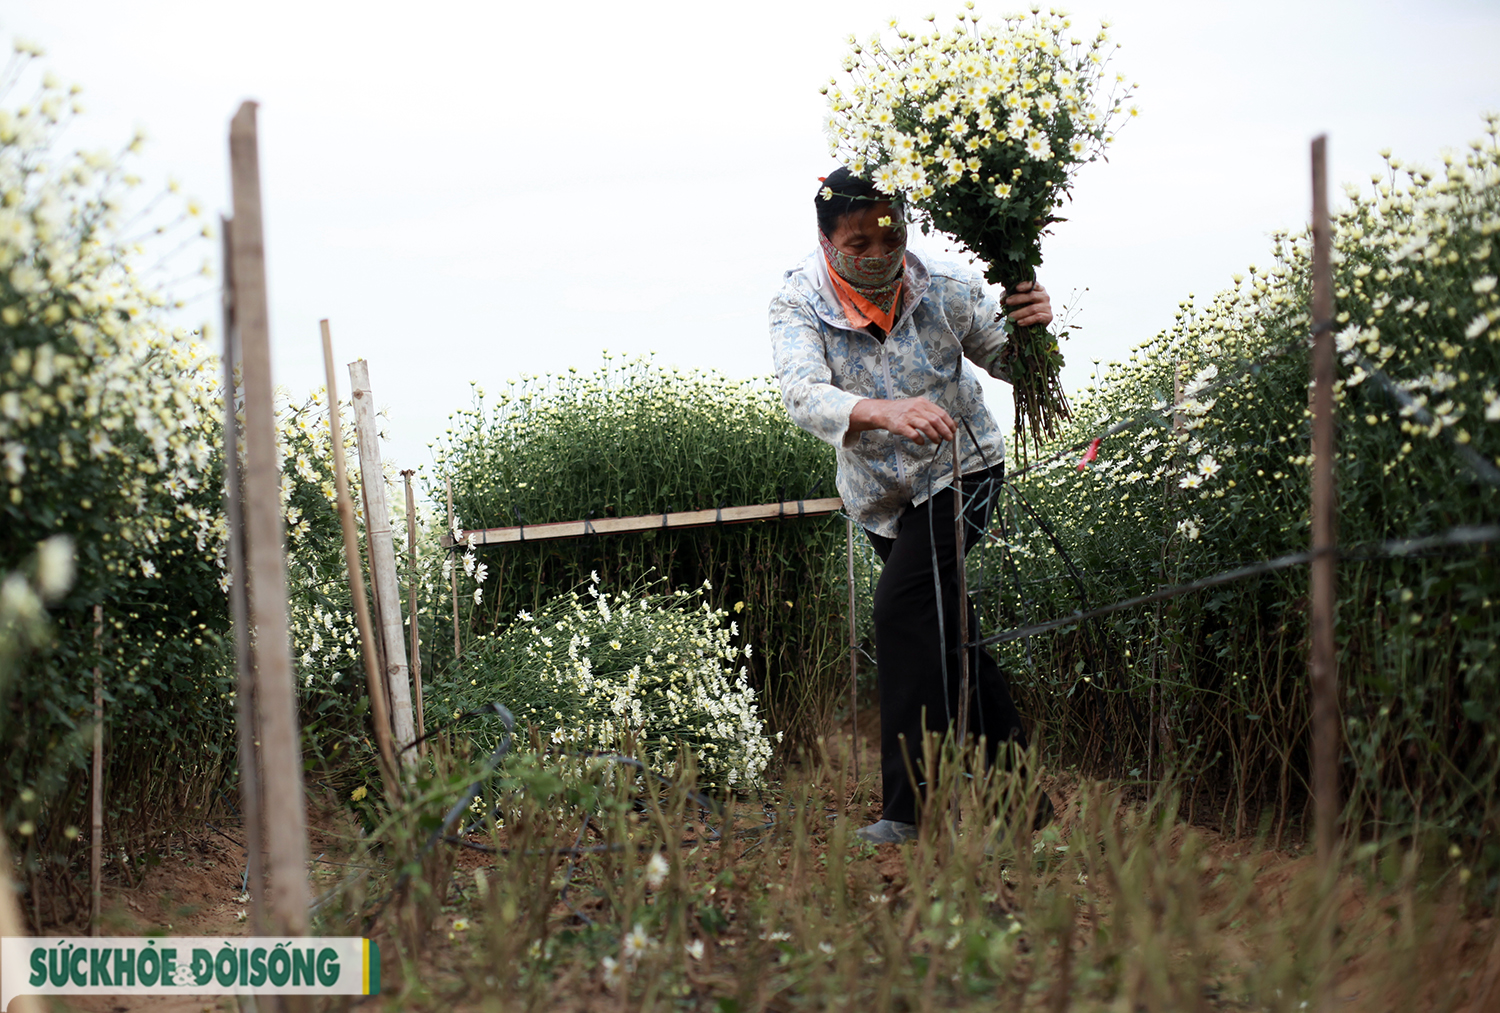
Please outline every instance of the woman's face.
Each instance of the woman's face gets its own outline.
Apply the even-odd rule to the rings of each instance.
[[[886,201],[880,201],[851,212],[840,218],[834,231],[828,238],[832,245],[841,252],[855,257],[876,257],[885,256],[904,244],[906,236],[905,224],[893,218],[890,203]],[[892,225],[880,225],[881,218],[891,218]]]

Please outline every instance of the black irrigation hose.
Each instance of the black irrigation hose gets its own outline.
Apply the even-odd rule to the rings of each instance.
[[[1317,555],[1329,553],[1343,559],[1364,561],[1411,555],[1439,548],[1481,544],[1500,541],[1500,525],[1482,526],[1457,526],[1440,535],[1388,541],[1368,549],[1345,552],[1336,549],[1300,552],[1236,568],[1184,584],[1161,589],[1152,593],[1123,600],[1085,612],[1080,612],[1023,628],[1004,631],[974,642],[981,646],[1007,642],[1047,632],[1142,605],[1170,599],[1204,589],[1286,569],[1309,562]]]
[[[365,915],[363,921],[366,932],[393,897],[404,888],[411,878],[413,869],[439,841],[450,834],[453,826],[483,788],[483,784],[513,744],[515,721],[513,714],[500,702],[493,702],[486,708],[469,712],[458,719],[490,713],[499,716],[505,727],[505,733],[500,743],[485,761],[479,776],[469,787],[463,798],[448,811],[439,827],[435,829],[400,875],[392,888],[373,910]],[[341,888],[337,888],[314,905],[315,910]]]
[[[502,741],[486,760],[477,779],[471,783],[463,798],[452,807],[379,903],[363,917],[366,931],[389,902],[410,880],[413,869],[439,841],[452,845],[489,854],[510,854],[509,849],[499,849],[469,841],[452,833],[453,826],[482,791],[483,783],[493,772],[510,749],[514,739],[515,718],[499,701],[485,707],[463,713],[404,747],[402,751],[413,748],[419,742],[474,717],[495,715],[501,718],[506,730]],[[586,848],[581,845],[593,817],[586,814],[574,845],[566,848],[541,849],[527,853],[569,855],[570,861],[559,897],[580,919],[592,925],[592,920],[572,905],[567,896],[578,858],[586,855],[626,850],[624,845],[604,845]],[[583,752],[563,754],[607,760],[612,763],[633,768],[667,787],[675,787],[675,782],[633,757],[607,752]],[[698,805],[703,812],[712,813],[718,808],[716,802],[695,789],[685,789],[685,796]],[[709,835],[684,839],[683,844],[695,844],[722,840],[722,831],[709,827]],[[344,890],[348,884],[347,880],[316,901],[311,909],[316,911]],[[639,850],[651,850],[653,845],[641,845]]]

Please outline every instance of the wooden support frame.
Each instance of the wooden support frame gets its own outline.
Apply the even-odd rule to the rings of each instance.
[[[415,755],[405,752],[416,736],[399,589],[382,460],[367,362],[361,359],[349,364],[356,432],[361,470],[361,483],[366,505],[366,534],[375,604],[378,640],[383,649],[385,679],[397,754],[403,766],[415,761]]]
[[[461,645],[457,569],[455,565],[449,565],[452,594],[452,613],[454,648],[454,657],[456,661],[462,655]],[[440,543],[451,548],[453,544],[452,533],[455,527],[455,518],[451,479],[445,477],[445,485],[447,501],[447,527]]]
[[[413,698],[419,755],[426,757],[427,751],[421,669],[420,638],[418,617],[417,572],[417,549],[416,509],[412,479],[415,470],[408,469],[401,472],[404,481],[408,558],[408,614],[410,645],[410,665],[413,687]]]
[[[857,790],[860,774],[859,756],[860,742],[857,701],[858,657],[858,636],[856,611],[855,562],[854,542],[855,538],[855,521],[846,515],[846,551],[848,594],[849,670],[849,698],[852,727],[851,742],[854,786]]]
[[[1326,875],[1335,867],[1340,806],[1338,784],[1339,723],[1337,690],[1336,623],[1336,568],[1335,405],[1333,392],[1336,370],[1330,224],[1327,193],[1326,135],[1319,135],[1311,146],[1313,205],[1312,385],[1311,396],[1313,467],[1311,496],[1310,637],[1309,663],[1312,701],[1312,763],[1317,859]]]
[[[375,638],[365,594],[358,542],[358,535],[348,483],[330,325],[328,319],[322,319],[320,325],[325,368],[331,442],[335,475],[337,505],[345,551],[347,577],[355,612],[375,734],[381,760],[381,770],[387,797],[393,801],[400,797],[398,769],[391,740],[391,726]]]
[[[255,631],[254,654],[255,720],[262,779],[261,795],[268,847],[268,927],[274,934],[305,935],[309,927],[310,888],[301,753],[289,635],[282,514],[271,361],[255,102],[246,101],[232,120],[229,145],[234,215],[230,239],[233,312],[241,354],[244,401],[245,470],[242,499],[249,628]],[[238,450],[232,442],[226,448],[226,457],[233,457]],[[240,757],[242,764],[254,764],[254,754]]]
[[[260,935],[266,931],[261,782],[255,712],[254,664],[249,628],[243,509],[243,490],[238,448],[240,436],[237,406],[239,395],[236,372],[240,357],[233,296],[232,218],[221,218],[224,271],[224,431],[225,510],[228,529],[229,592],[236,670],[236,744],[239,760],[242,829],[246,854],[245,891],[248,895],[248,925],[250,933]]]
[[[468,530],[462,531],[457,542],[450,533],[444,536],[443,545],[448,548],[464,548],[472,537],[476,546],[519,543],[655,530],[675,530],[759,521],[822,517],[831,515],[843,509],[843,500],[835,497],[628,517],[592,519],[510,527]]]
[[[102,908],[103,779],[104,727],[102,670],[97,661],[102,649],[103,623],[103,606],[96,604],[93,611],[95,620],[94,643],[96,662],[93,668],[94,710],[93,747],[91,789],[90,884],[91,907],[90,912],[90,936],[100,936]]]

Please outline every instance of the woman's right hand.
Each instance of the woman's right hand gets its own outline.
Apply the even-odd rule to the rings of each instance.
[[[943,408],[923,397],[903,399],[865,399],[856,403],[851,413],[849,431],[855,433],[878,429],[885,430],[923,445],[929,442],[941,442],[953,439],[956,433],[956,423]]]

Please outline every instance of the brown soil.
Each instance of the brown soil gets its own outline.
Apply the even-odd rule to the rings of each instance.
[[[103,934],[117,936],[163,931],[176,935],[231,937],[247,935],[246,904],[240,900],[245,854],[238,825],[216,821],[213,829],[204,826],[170,834],[157,848],[162,857],[133,888],[114,881],[105,884]],[[1290,892],[1315,859],[1292,851],[1255,850],[1249,841],[1231,839],[1201,827],[1195,831],[1206,844],[1200,882],[1205,913],[1221,909],[1231,902],[1233,887],[1226,882],[1215,886],[1217,874],[1255,856],[1256,867],[1250,907],[1272,917],[1286,905]],[[1454,904],[1433,922],[1431,939],[1422,946],[1419,960],[1424,976],[1451,976],[1466,968],[1482,979],[1500,979],[1500,937],[1492,944],[1493,918],[1475,918]],[[309,808],[310,849],[315,894],[333,884],[346,860],[352,828],[340,824],[342,809]],[[146,1010],[174,1013],[238,1009],[233,996],[174,997],[76,997],[51,1008],[92,1013],[133,1013]],[[468,962],[468,939],[454,926],[455,914],[448,910],[436,920],[417,969],[424,982],[460,983]],[[897,847],[878,848],[865,870],[850,872],[878,890],[898,891],[905,886],[907,863]],[[1365,986],[1381,969],[1358,959],[1348,966],[1338,988],[1338,998],[1355,1009],[1379,999]],[[1077,815],[1078,782],[1063,775],[1043,780],[1057,807],[1057,828],[1065,837]],[[559,1008],[586,1010],[618,1002],[588,984],[559,982]],[[867,779],[878,766],[878,715],[861,722],[860,765]],[[453,853],[454,882],[472,885],[474,870],[492,865],[491,856],[461,848]],[[1352,923],[1365,912],[1366,898],[1359,884],[1348,885],[1342,905],[1343,921]],[[1249,955],[1253,949],[1248,929],[1226,933],[1227,948]],[[746,802],[738,822],[745,827],[763,818],[759,802]],[[399,987],[400,969],[389,959],[382,970],[387,992]],[[853,814],[863,822],[879,818],[878,798]],[[1173,832],[1174,854],[1190,831],[1182,825]],[[52,930],[83,935],[86,926],[51,926]],[[354,1000],[354,1009],[376,1009],[376,1001]],[[1419,995],[1409,1009],[1427,1008]],[[703,845],[707,861],[718,845]],[[566,917],[568,910],[560,901],[555,914]],[[1080,929],[1087,930],[1087,915],[1081,914]],[[711,952],[704,973],[715,962]],[[395,953],[382,942],[383,953]]]
[[[138,886],[131,887],[105,877],[101,919],[103,936],[130,936],[162,931],[173,936],[240,937],[248,935],[248,907],[242,887],[246,856],[241,829],[235,820],[215,820],[210,824],[165,835],[156,849],[160,863],[147,868]],[[76,996],[53,1000],[52,1010],[86,1013],[196,1013],[239,1010],[234,996],[184,996]],[[349,831],[320,807],[308,807],[309,844],[314,895],[336,876]],[[87,926],[56,926],[68,934],[87,935]],[[354,999],[354,1008],[377,1008],[373,1001]]]

